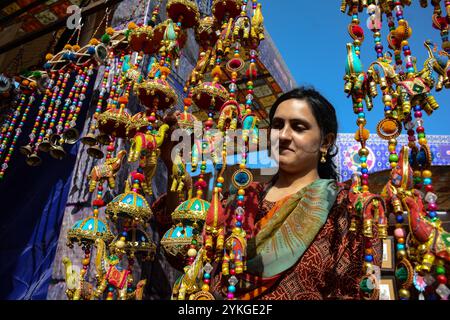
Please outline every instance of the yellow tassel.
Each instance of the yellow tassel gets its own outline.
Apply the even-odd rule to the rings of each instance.
[[[72,45],[68,44],[67,43],[64,47],[64,49],[69,50],[71,50],[72,49]]]
[[[79,51],[80,50],[80,46],[77,44],[75,45],[73,45],[72,48],[74,51]]]
[[[47,53],[45,57],[46,60],[51,60],[53,58],[53,54],[49,53]]]
[[[128,25],[128,29],[131,30],[138,28],[137,27],[137,26],[134,22],[130,22]]]

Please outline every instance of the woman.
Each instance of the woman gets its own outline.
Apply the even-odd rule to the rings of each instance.
[[[245,208],[247,216],[243,226],[249,236],[247,252],[247,271],[235,295],[240,299],[359,299],[359,285],[363,272],[364,244],[361,231],[349,232],[350,218],[348,211],[348,191],[338,186],[336,168],[332,161],[336,150],[337,122],[335,109],[322,95],[313,89],[298,88],[280,96],[269,113],[273,154],[279,150],[279,172],[267,185],[255,183],[247,190]],[[227,296],[220,288],[227,288],[226,283],[219,274],[211,285],[217,298]],[[372,241],[374,264],[379,266],[381,262],[381,245],[376,233]],[[227,216],[232,217],[234,199],[230,199],[226,209]],[[157,206],[161,208],[161,201]]]

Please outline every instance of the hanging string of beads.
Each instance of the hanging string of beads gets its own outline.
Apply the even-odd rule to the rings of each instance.
[[[18,126],[15,130],[14,137],[13,137],[7,153],[0,167],[0,180],[3,179],[4,175],[12,156],[18,139],[22,131],[23,126],[27,119],[28,113],[32,105],[35,100],[35,92],[32,88],[32,92],[28,100],[28,103],[20,120]],[[2,158],[3,150],[5,150],[14,129],[16,123],[21,111],[21,106],[23,106],[22,100],[21,98],[21,102],[14,115],[5,138],[1,146],[5,146],[0,149],[0,159]],[[21,97],[24,98],[24,96]]]

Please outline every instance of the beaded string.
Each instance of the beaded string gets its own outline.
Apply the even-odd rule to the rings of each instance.
[[[48,151],[44,148],[40,148],[41,144],[46,137],[46,142],[53,131],[51,130],[53,127],[57,117],[58,111],[68,80],[71,74],[60,71],[58,79],[54,88],[53,89],[53,93],[42,125],[39,134],[34,150],[35,153],[40,149],[45,149],[43,151]],[[47,125],[49,125],[49,129],[47,129]]]
[[[13,131],[18,117],[20,116],[22,109],[25,104],[26,99],[26,95],[22,94],[20,98],[20,102],[11,117],[4,125],[2,129],[3,135],[2,133],[2,138],[0,148],[0,160],[2,156],[4,151],[6,150]]]
[[[7,153],[2,165],[0,167],[0,179],[3,179],[5,171],[8,167],[8,164],[14,151],[17,141],[22,131],[23,126],[27,119],[28,113],[32,105],[35,100],[35,92],[33,91],[29,98],[28,103],[21,118],[17,128],[15,129],[15,133],[10,146]],[[20,109],[18,108],[19,112],[17,117],[15,113],[7,134],[11,134],[17,120],[18,115],[20,115]],[[0,160],[4,149],[3,147],[0,151]],[[5,139],[7,144],[7,139]]]
[[[51,73],[51,79],[46,89],[46,91],[42,99],[37,116],[36,116],[34,125],[32,130],[29,136],[30,137],[29,144],[30,146],[34,147],[34,142],[36,137],[36,133],[39,131],[39,127],[41,119],[45,112],[48,98],[51,94],[51,88],[53,84],[53,82],[55,78],[55,73]],[[57,87],[53,89],[55,94],[57,92],[56,91]],[[61,78],[61,74],[58,79],[59,82]],[[41,125],[42,129],[43,125]],[[59,86],[58,83],[57,86]]]

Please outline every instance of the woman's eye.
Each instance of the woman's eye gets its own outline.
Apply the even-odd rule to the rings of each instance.
[[[306,128],[303,126],[294,126],[294,130],[300,132],[305,130]]]
[[[274,122],[273,127],[273,129],[277,129],[279,130],[283,128],[284,127],[284,123],[282,122]]]

